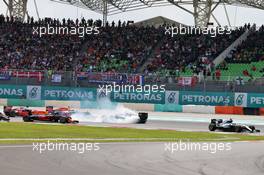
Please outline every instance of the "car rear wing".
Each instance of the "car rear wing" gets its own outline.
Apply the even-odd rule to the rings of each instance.
[[[218,123],[222,123],[223,121],[223,119],[211,119],[211,123],[216,123],[214,124]]]

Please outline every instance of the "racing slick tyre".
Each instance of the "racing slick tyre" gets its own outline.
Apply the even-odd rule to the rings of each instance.
[[[252,131],[253,132],[256,130],[255,127],[256,126],[249,126],[249,127]]]
[[[26,122],[33,122],[33,120],[28,117],[23,117],[23,121]]]
[[[216,129],[216,125],[213,123],[212,122],[209,126],[209,130],[211,131],[215,131]]]
[[[78,124],[80,122],[78,121],[73,121],[72,124]]]
[[[15,111],[7,111],[9,112],[5,112],[6,116],[11,117],[16,117],[17,115]]]
[[[235,128],[235,132],[239,133],[242,132],[242,128],[240,126],[236,126]]]
[[[148,113],[138,113],[138,115],[139,119],[137,123],[140,124],[145,124],[147,121],[148,117]]]
[[[59,122],[64,124],[67,123],[67,119],[64,117],[60,117]]]

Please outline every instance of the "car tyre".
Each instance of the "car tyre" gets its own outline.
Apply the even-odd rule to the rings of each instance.
[[[65,124],[67,121],[68,120],[64,117],[60,117],[59,122]]]
[[[11,116],[9,117],[16,117],[17,115],[15,111],[10,111],[9,115]]]
[[[255,126],[249,126],[249,128],[253,131],[255,131]]]
[[[23,117],[23,121],[26,122],[33,122],[33,120],[28,117]]]
[[[216,129],[216,125],[212,123],[209,125],[209,130],[211,131],[215,131]]]
[[[239,133],[242,132],[242,128],[240,126],[236,126],[235,128],[235,132]]]

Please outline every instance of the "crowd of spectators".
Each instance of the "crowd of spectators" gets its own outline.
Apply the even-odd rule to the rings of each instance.
[[[152,61],[146,66],[145,73],[147,74],[165,71],[171,75],[176,75],[184,71],[188,68],[197,74],[201,72],[205,75],[210,75],[215,68],[211,61],[217,56],[245,31],[245,27],[233,30],[231,34],[218,35],[214,37],[202,34],[182,35],[178,35],[173,37],[166,35],[164,25],[157,28],[151,27],[140,27],[133,25],[129,25],[131,22],[117,22],[107,23],[105,27],[102,27],[102,21],[89,19],[74,20],[66,19],[60,20],[48,18],[37,20],[30,18],[23,23],[11,18],[0,15],[0,69],[46,70],[65,71],[98,72],[128,72],[133,73],[137,71],[149,57]],[[45,25],[58,26],[96,26],[100,28],[98,35],[86,35],[82,38],[77,35],[65,35],[61,34],[53,35],[44,35],[41,37],[32,33],[32,28]],[[257,56],[262,54],[264,50],[263,39],[263,34],[263,27],[251,37],[250,44],[246,47],[242,45],[233,55],[250,55],[255,55],[254,59],[261,59]],[[239,56],[240,60],[244,60],[244,56]],[[257,50],[255,46],[261,46]],[[207,69],[210,64],[210,70]]]
[[[86,38],[88,45],[87,50],[83,58],[79,60],[79,64],[77,65],[77,69],[84,71],[86,70],[91,71],[95,71],[102,72],[109,71],[113,72],[117,71],[126,72],[136,72],[138,69],[151,53],[153,49],[158,42],[161,38],[162,34],[152,27],[143,27],[127,26],[128,25],[117,27],[109,26],[101,29],[99,36],[90,35]]]
[[[92,19],[87,20],[83,19],[79,21],[78,19],[74,21],[69,19],[68,20],[64,19],[60,20],[47,18],[35,21],[33,18],[28,18],[27,22],[22,23],[12,18],[0,16],[0,69],[10,69],[53,70],[61,70],[65,71],[69,70],[86,71],[93,71],[102,72],[111,71],[115,72],[120,71],[131,72],[135,72],[148,56],[159,39],[159,33],[151,27],[147,28],[130,26],[128,22],[117,21],[119,22],[106,23],[106,27],[102,27],[102,21],[100,20],[93,21]],[[99,35],[86,35],[82,38],[77,35],[65,35],[61,34],[51,35],[44,35],[41,37],[32,33],[32,28],[40,26],[65,26],[69,27],[76,26],[95,26],[100,28]]]
[[[263,60],[264,60],[264,26],[259,27],[261,28],[254,29],[256,30],[252,32],[245,41],[234,50],[232,52],[228,57],[226,60],[230,63],[244,63],[248,64],[252,62],[257,62]]]
[[[172,37],[168,35],[164,36],[161,46],[155,51],[154,60],[147,66],[146,72],[152,72],[155,70],[162,74],[173,75],[177,75],[181,72],[185,72],[186,68],[190,68],[193,72],[197,74],[201,72],[208,71],[206,69],[211,62],[215,58],[223,51],[243,33],[244,33],[247,27],[242,27],[231,31],[231,34],[223,34],[213,37],[210,35],[199,34],[185,35],[177,35],[176,37]]]
[[[12,69],[35,70],[47,70],[51,69],[56,71],[57,70],[73,70],[73,60],[79,57],[79,53],[82,43],[79,37],[75,35],[46,35],[41,37],[32,34],[32,26],[38,26],[42,23],[48,23],[49,20],[42,20],[36,22],[32,19],[25,23],[22,23],[12,18],[0,16],[0,69]],[[50,20],[55,23],[56,23],[56,20]]]

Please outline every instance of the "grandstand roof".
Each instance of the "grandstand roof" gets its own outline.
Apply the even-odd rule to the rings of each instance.
[[[139,26],[150,26],[159,27],[161,25],[165,24],[177,26],[183,25],[181,26],[186,26],[186,25],[170,19],[165,17],[159,16],[152,18],[141,21],[134,24],[134,25]]]
[[[218,19],[214,15],[213,13],[217,7],[221,4],[225,5],[226,4],[240,6],[244,6],[256,8],[260,9],[264,9],[264,0],[209,0],[211,1],[205,0],[51,0],[57,2],[71,4],[80,7],[89,9],[103,14],[104,24],[105,24],[107,20],[107,16],[125,12],[136,10],[153,7],[157,7],[168,6],[173,5],[181,9],[190,14],[194,17],[194,21],[196,26],[207,26],[209,22],[213,19],[219,25],[221,25]],[[229,26],[231,25],[229,17],[227,13],[226,7],[224,5],[226,15],[228,19]],[[185,5],[192,5],[193,9],[186,8]]]

